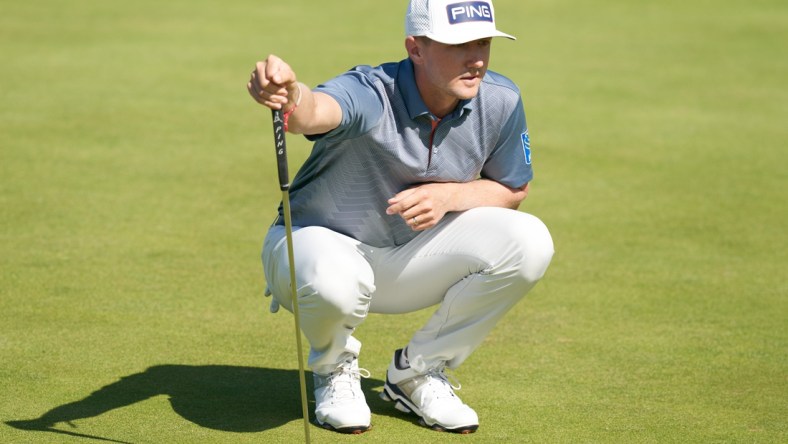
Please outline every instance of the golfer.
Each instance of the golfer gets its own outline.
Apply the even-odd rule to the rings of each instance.
[[[444,370],[460,367],[508,311],[535,285],[545,272],[553,255],[553,242],[545,225],[536,217],[516,210],[528,193],[532,176],[531,151],[521,95],[516,85],[502,75],[487,70],[493,37],[515,38],[496,29],[492,1],[411,0],[405,20],[407,59],[374,67],[360,65],[312,89],[297,81],[296,73],[286,62],[272,54],[256,64],[247,87],[252,98],[264,106],[284,111],[288,132],[305,135],[314,144],[311,154],[295,176],[290,189],[297,294],[303,332],[310,344],[309,365],[314,375],[315,417],[321,426],[344,433],[360,433],[370,428],[371,414],[360,385],[360,378],[370,374],[359,366],[361,343],[353,334],[369,313],[400,314],[438,306],[426,325],[415,327],[409,342],[393,353],[382,395],[402,411],[415,413],[430,428],[460,433],[474,432],[480,423],[476,412],[453,392],[461,387],[449,381]],[[267,232],[262,253],[265,276],[276,305],[291,309],[285,228],[280,205],[279,216]]]

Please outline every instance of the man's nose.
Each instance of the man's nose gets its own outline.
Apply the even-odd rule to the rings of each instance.
[[[484,67],[484,61],[482,57],[478,56],[473,56],[468,59],[467,63],[467,67],[469,68],[480,69]]]

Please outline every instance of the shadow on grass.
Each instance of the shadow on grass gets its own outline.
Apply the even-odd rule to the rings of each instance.
[[[7,421],[8,425],[22,430],[43,431],[113,442],[125,442],[76,432],[71,422],[76,420],[89,418],[160,395],[167,395],[174,411],[185,419],[203,427],[227,432],[259,432],[275,428],[291,421],[301,419],[298,370],[290,370],[214,365],[208,366],[163,365],[152,367],[143,372],[130,375],[97,390],[83,399],[53,408],[36,419]],[[373,390],[383,385],[383,380],[365,379],[362,386],[369,401],[380,399]],[[310,415],[313,415],[312,380],[311,373],[307,372],[306,376]],[[71,431],[53,427],[61,422],[73,427]]]

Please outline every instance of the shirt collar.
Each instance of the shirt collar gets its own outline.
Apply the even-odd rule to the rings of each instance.
[[[415,120],[418,116],[427,116],[431,118],[432,116],[422,99],[415,81],[414,68],[411,60],[408,57],[400,62],[396,81],[411,119]],[[460,101],[454,111],[445,117],[445,119],[451,119],[459,117],[463,113],[472,111],[475,103],[475,98]]]

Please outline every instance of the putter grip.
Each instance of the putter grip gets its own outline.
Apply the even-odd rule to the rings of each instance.
[[[289,179],[287,157],[284,122],[283,112],[280,110],[272,110],[273,126],[279,183],[280,183],[280,190],[285,191],[289,189]]]

